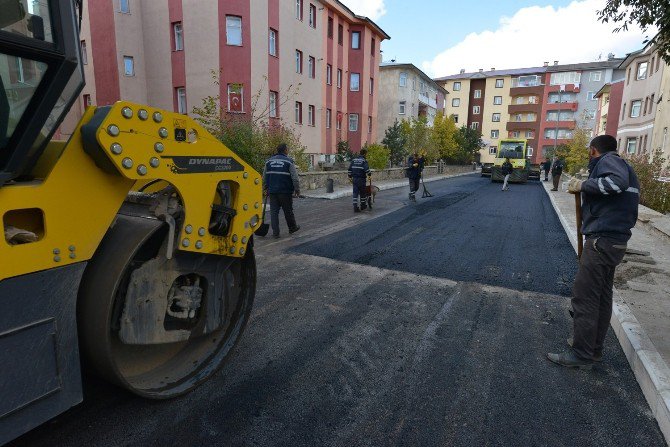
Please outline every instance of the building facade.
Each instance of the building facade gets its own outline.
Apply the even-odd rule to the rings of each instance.
[[[661,150],[666,161],[666,166],[670,166],[670,135],[668,135],[668,129],[670,126],[670,70],[666,64],[663,73],[660,90],[656,104],[655,121],[652,138],[651,151]],[[661,61],[662,66],[665,63]]]
[[[81,41],[87,83],[79,105],[73,109],[67,122],[61,127],[65,136],[75,126],[86,104],[105,105],[123,99],[188,114],[208,97],[218,98],[222,113],[264,116],[270,123],[280,121],[296,129],[314,165],[335,155],[338,140],[347,140],[355,152],[365,143],[377,140],[377,98],[375,89],[379,72],[380,43],[390,37],[371,20],[357,15],[337,0],[218,0],[214,1],[184,0],[141,1],[137,0],[86,0],[84,4]]]
[[[630,155],[641,154],[650,154],[653,141],[656,113],[659,108],[662,94],[661,85],[666,67],[653,44],[649,43],[641,50],[631,53],[624,59],[619,68],[625,71],[625,76],[617,137],[619,151]],[[659,126],[665,126],[660,122]]]
[[[624,78],[610,83],[606,83],[595,95],[598,101],[596,120],[595,134],[600,135],[607,134],[612,136],[616,136],[618,131],[619,119],[622,101]]]
[[[431,127],[437,114],[444,111],[444,105],[447,91],[428,76],[412,64],[390,63],[382,63],[380,67],[378,96],[379,106],[378,120],[379,128],[378,137],[381,141],[384,137],[385,131],[397,121],[417,119],[424,116]]]

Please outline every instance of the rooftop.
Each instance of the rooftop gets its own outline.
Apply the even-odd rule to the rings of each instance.
[[[403,68],[417,72],[423,79],[439,90],[444,94],[449,94],[449,92],[426,74],[412,63],[385,62],[380,63],[380,71],[391,68]]]

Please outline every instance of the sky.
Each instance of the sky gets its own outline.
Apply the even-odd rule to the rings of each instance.
[[[621,57],[642,47],[645,37],[653,37],[653,30],[643,31],[636,27],[629,27],[628,32],[612,33],[616,25],[599,23],[595,12],[605,6],[606,0],[474,0],[457,2],[452,0],[340,0],[357,14],[366,16],[375,21],[392,38],[382,44],[382,58],[386,63],[394,58],[397,62],[412,63],[434,78],[458,73],[462,69],[469,71],[540,66],[545,62],[571,63],[606,60],[609,52]]]

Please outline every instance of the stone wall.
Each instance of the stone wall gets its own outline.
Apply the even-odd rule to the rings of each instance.
[[[314,172],[299,173],[301,189],[306,190],[311,190],[326,187],[327,179],[333,179],[335,187],[349,185],[347,171],[312,171]],[[463,173],[472,171],[472,165],[459,165],[455,166],[447,165],[441,166],[426,166],[424,169],[424,176],[429,177],[437,175],[443,175]],[[401,179],[405,177],[404,168],[390,168],[381,170],[373,170],[373,182],[386,180]]]

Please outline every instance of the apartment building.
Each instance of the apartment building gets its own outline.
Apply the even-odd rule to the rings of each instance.
[[[624,78],[610,83],[606,83],[595,95],[598,101],[596,118],[595,135],[601,135],[606,134],[616,136],[619,123],[619,117],[621,108],[623,92]]]
[[[663,153],[663,155],[666,160],[666,166],[670,166],[670,137],[668,134],[668,127],[670,127],[670,70],[666,64],[663,73],[660,89],[656,103],[655,121],[650,152],[660,149]],[[664,65],[663,60],[660,65]]]
[[[657,51],[655,45],[651,42],[642,49],[629,54],[621,63],[619,68],[625,71],[625,79],[623,87],[622,102],[620,113],[620,121],[617,132],[617,139],[620,151],[631,155],[638,154],[650,153],[653,142],[654,130],[657,110],[661,108],[662,94],[661,85],[667,68]],[[659,123],[659,127],[666,127],[666,123]],[[657,140],[663,140],[660,136]]]
[[[444,103],[448,93],[445,89],[434,81],[422,71],[412,64],[391,62],[380,64],[378,97],[379,105],[378,121],[379,129],[378,136],[379,140],[383,139],[385,130],[392,126],[395,121],[409,120],[425,117],[429,126],[433,124],[435,116],[440,112],[444,112]]]
[[[222,112],[228,114],[252,114],[267,116],[269,123],[280,121],[296,128],[314,164],[328,159],[335,153],[338,140],[347,140],[355,152],[365,143],[377,140],[377,102],[376,85],[379,72],[380,43],[390,37],[370,19],[357,15],[337,0],[219,0],[215,1],[183,0],[144,1],[136,0],[85,0],[81,37],[82,54],[87,82],[81,99],[62,128],[64,135],[73,128],[86,105],[107,105],[122,98],[188,114],[207,97],[218,97]]]

